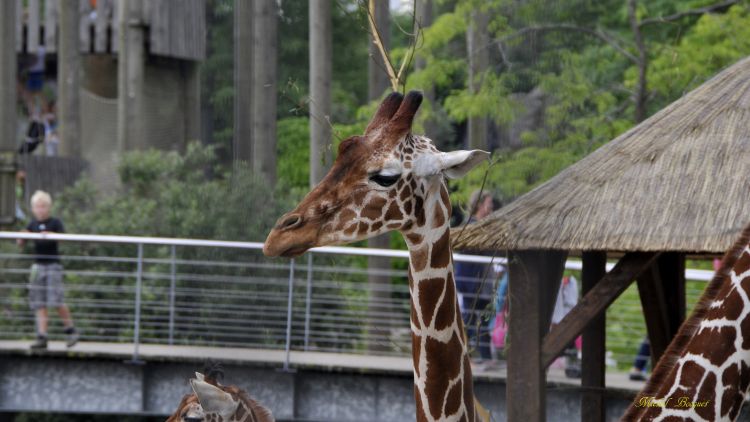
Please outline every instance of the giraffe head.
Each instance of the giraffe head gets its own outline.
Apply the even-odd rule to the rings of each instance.
[[[429,139],[411,134],[412,122],[422,100],[421,92],[411,91],[405,97],[396,92],[385,98],[362,136],[349,137],[340,144],[337,157],[330,171],[294,210],[282,216],[268,236],[264,245],[264,253],[268,256],[297,256],[312,247],[348,243],[372,237],[393,230],[399,230],[406,235],[424,228],[434,229],[448,224],[450,210],[444,177],[453,178],[460,177],[489,156],[485,151],[458,151],[447,153],[438,151]],[[435,211],[437,203],[444,204]]]
[[[237,387],[220,385],[214,380],[207,379],[200,373],[196,372],[196,378],[189,381],[195,394],[184,397],[176,414],[177,418],[173,417],[168,421],[193,422],[273,422],[274,418],[269,410],[258,403]]]

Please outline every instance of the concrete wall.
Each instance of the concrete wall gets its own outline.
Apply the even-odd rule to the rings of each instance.
[[[141,365],[131,365],[115,359],[88,359],[25,355],[4,355],[0,361],[0,411],[44,411],[57,413],[86,412],[117,414],[135,414],[166,415],[174,411],[182,396],[191,392],[187,381],[203,363],[154,361]],[[278,420],[321,421],[414,421],[414,406],[411,376],[407,374],[371,373],[366,374],[332,370],[299,369],[295,372],[282,372],[272,366],[225,365],[226,376],[224,383],[238,385],[272,409]],[[580,396],[576,387],[552,387],[548,388],[547,420],[552,422],[580,420]],[[505,421],[505,382],[476,380],[475,387],[477,396],[492,412],[496,421]],[[607,401],[607,420],[618,420],[628,404],[628,399],[613,394]]]

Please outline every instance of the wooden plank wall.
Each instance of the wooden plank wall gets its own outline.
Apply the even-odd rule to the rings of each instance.
[[[205,20],[205,0],[153,0],[148,2],[145,12],[147,23],[150,27],[150,52],[153,54],[191,60],[203,60],[205,56],[206,25]]]
[[[150,54],[189,60],[201,60],[205,58],[206,33],[205,10],[205,0],[144,0],[144,24],[149,26],[149,36]],[[58,27],[57,22],[61,5],[60,0],[27,0],[27,7],[23,8],[24,0],[9,0],[17,3],[16,30],[17,39],[16,44],[17,52],[35,53],[40,45],[44,45],[48,53],[56,52],[57,48]],[[96,17],[93,18],[90,0],[77,0],[81,19],[79,28],[80,50],[83,54],[94,53],[101,54],[116,53],[118,49],[119,22],[118,18],[119,10],[118,3],[124,0],[98,0],[96,4]]]

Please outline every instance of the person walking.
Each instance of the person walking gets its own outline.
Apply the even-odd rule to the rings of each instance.
[[[29,283],[29,301],[30,307],[35,313],[37,332],[36,340],[31,345],[32,349],[47,349],[48,333],[48,309],[56,308],[63,322],[67,339],[67,348],[75,345],[79,339],[79,334],[74,325],[70,310],[64,302],[63,269],[60,260],[57,241],[45,240],[35,240],[34,245],[34,262],[31,268]],[[61,220],[51,216],[52,199],[49,194],[43,191],[36,191],[31,198],[31,208],[33,216],[25,231],[36,233],[64,233],[64,228]],[[24,245],[24,239],[18,239],[19,247]]]

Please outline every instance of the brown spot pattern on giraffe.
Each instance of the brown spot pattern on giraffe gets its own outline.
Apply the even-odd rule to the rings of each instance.
[[[724,317],[730,320],[736,320],[740,315],[743,309],[743,302],[741,297],[737,290],[732,290],[729,294],[724,296],[722,305],[717,308],[710,308],[706,315],[706,319],[710,320],[717,319]]]
[[[383,226],[383,222],[381,221],[377,221],[372,224],[371,229],[372,232],[376,232]]]
[[[339,221],[336,229],[341,230],[355,218],[356,218],[356,213],[352,210],[348,208],[342,210],[339,216]]]
[[[361,217],[367,218],[371,220],[375,220],[379,218],[383,215],[383,207],[386,205],[387,201],[385,198],[378,196],[374,196],[364,207],[361,213]]]
[[[344,234],[348,236],[353,235],[357,228],[357,224],[355,223],[353,224],[352,224],[344,230]]]
[[[417,422],[427,422],[428,420],[426,415],[424,411],[424,407],[422,403],[420,394],[416,385],[415,384],[414,390],[415,396],[416,408],[417,412],[416,417]]]
[[[403,215],[396,201],[390,202],[390,204],[386,212],[384,217],[386,221],[400,220],[403,219]]]
[[[431,259],[430,263],[432,268],[443,268],[447,267],[450,262],[450,253],[448,253],[449,250],[450,234],[449,230],[445,230],[441,237],[436,241],[432,247],[431,255]]]
[[[410,198],[409,200],[405,201],[404,204],[403,209],[404,207],[404,211],[407,215],[411,215],[412,209],[412,202]]]
[[[434,206],[433,213],[433,228],[437,228],[442,227],[445,223],[445,216],[441,206],[437,204]]]
[[[358,234],[359,236],[366,235],[369,231],[369,224],[365,222],[361,221],[360,220],[358,230]]]
[[[455,378],[459,375],[461,367],[461,361],[454,358],[463,354],[463,348],[458,337],[455,332],[446,345],[437,340],[427,337],[426,344],[424,352],[428,363],[425,387],[425,392],[428,397],[443,397],[451,380]],[[440,417],[442,409],[442,404],[440,400],[432,400],[429,404],[429,410],[432,416],[436,418]]]
[[[729,388],[724,391],[722,398],[721,409],[720,411],[722,416],[739,411],[739,404],[742,403],[743,397],[737,386],[739,386],[740,373],[738,365],[734,364],[726,368],[722,374],[722,385],[729,386]]]
[[[427,256],[429,245],[425,245],[415,250],[413,250],[410,256],[411,265],[415,272],[419,272],[425,269],[427,262]]]
[[[415,202],[414,207],[414,214],[416,218],[416,223],[419,228],[425,225],[425,213],[423,200],[421,197],[417,196],[414,201]]]
[[[417,233],[407,233],[405,236],[411,244],[416,245],[422,242],[423,238],[423,236]]]
[[[424,325],[422,329],[431,325],[433,315],[438,311],[436,308],[438,302],[445,289],[446,283],[444,279],[440,278],[431,278],[429,279],[425,279],[418,282],[419,290],[419,302]]]
[[[418,378],[421,376],[419,366],[419,362],[421,354],[421,350],[420,337],[419,337],[412,333],[412,344],[413,366],[414,370]],[[412,315],[411,317],[412,321],[415,325],[419,324],[413,308],[412,309]]]
[[[444,299],[440,306],[440,308],[435,311],[435,330],[442,330],[450,326],[454,323],[456,315],[455,309],[456,307],[456,300],[455,285],[451,274],[450,273],[444,287],[445,291]]]
[[[700,380],[703,376],[705,372],[705,369],[696,363],[691,361],[686,361],[682,366],[681,375],[681,379]],[[697,392],[696,390],[697,384],[692,384],[687,389],[680,387],[674,394],[675,397],[681,397],[686,396],[691,397],[695,397]],[[668,384],[671,385],[675,383],[673,381]],[[674,374],[671,378],[674,380]]]
[[[700,400],[701,397],[708,397],[712,398],[715,397],[716,377],[713,373],[709,373],[706,377],[697,396]],[[714,404],[712,401],[709,406],[703,407],[696,407],[695,409],[699,416],[703,417],[704,419],[711,420],[715,420],[714,408]]]
[[[734,343],[736,335],[736,330],[731,327],[720,327],[718,328],[705,328],[695,335],[687,350],[692,353],[697,354],[701,354],[713,364],[719,366],[725,362],[736,350]]]
[[[448,392],[445,402],[444,411],[444,415],[451,415],[456,413],[460,407],[462,396],[462,383],[460,382],[455,384],[454,384]]]

